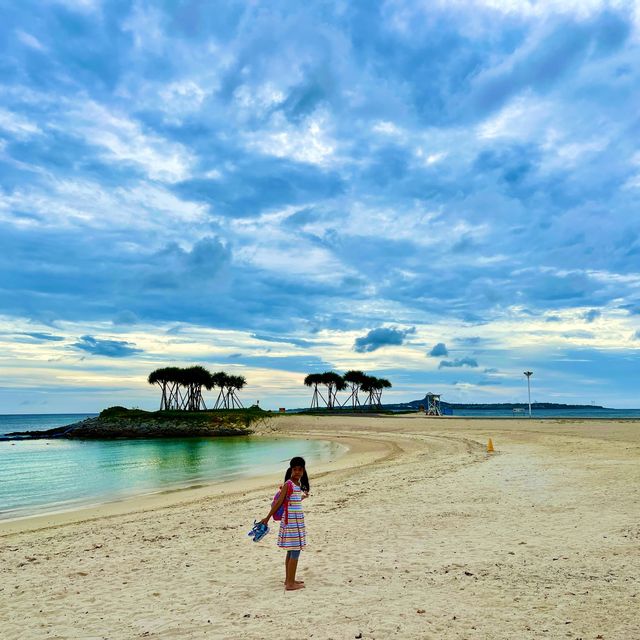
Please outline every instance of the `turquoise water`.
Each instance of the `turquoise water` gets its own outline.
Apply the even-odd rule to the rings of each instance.
[[[196,485],[204,482],[223,481],[281,471],[283,475],[290,459],[295,455],[304,456],[312,475],[314,464],[335,459],[347,450],[342,445],[324,441],[277,438],[227,437],[223,438],[162,439],[103,441],[38,440],[30,441],[0,442],[0,519],[14,518],[41,512],[55,511],[169,489]],[[68,420],[39,428],[46,428],[67,424]],[[33,428],[22,425],[18,429]]]

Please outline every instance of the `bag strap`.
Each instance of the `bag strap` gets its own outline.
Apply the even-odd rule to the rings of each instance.
[[[286,526],[288,523],[288,506],[290,497],[293,492],[294,488],[293,482],[289,479],[286,483],[286,489],[285,500],[283,506],[284,506],[283,521]]]

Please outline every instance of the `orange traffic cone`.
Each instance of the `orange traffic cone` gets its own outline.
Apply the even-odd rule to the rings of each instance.
[[[487,452],[490,453],[494,452],[494,448],[493,443],[491,437],[488,441],[487,448]]]

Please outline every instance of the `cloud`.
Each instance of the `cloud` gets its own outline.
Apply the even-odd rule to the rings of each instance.
[[[549,21],[550,28],[539,37],[532,36],[509,56],[505,56],[501,63],[480,73],[475,80],[475,91],[471,103],[475,111],[489,111],[499,107],[520,91],[528,89],[544,93],[552,90],[567,74],[583,65],[591,56],[606,55],[623,45],[630,32],[629,21],[622,15],[605,11],[585,21],[576,21],[568,17]]]
[[[494,378],[484,378],[479,380],[475,383],[479,386],[488,386],[501,385],[502,383],[501,381]]]
[[[139,122],[120,113],[116,113],[93,101],[70,105],[68,129],[90,144],[100,148],[99,153],[109,162],[141,169],[152,179],[172,183],[182,181],[189,176],[193,160],[189,152],[183,145],[144,131]]]
[[[64,337],[48,333],[38,332],[25,332],[19,335],[23,335],[31,337],[37,340],[44,341],[54,341],[52,342],[62,341],[65,339]]]
[[[640,330],[637,330],[633,335],[633,339],[638,340],[640,340]]]
[[[288,336],[272,336],[264,334],[259,334],[253,333],[251,337],[264,342],[268,342],[288,344],[303,348],[308,348],[315,344],[310,341]]]
[[[562,334],[563,337],[569,339],[595,339],[595,334],[589,331],[579,330],[575,330],[573,331],[566,332]]]
[[[428,355],[432,357],[445,356],[449,355],[446,345],[443,343],[437,343],[432,348]]]
[[[441,361],[438,368],[440,369],[445,368],[452,368],[469,367],[474,368],[478,367],[478,362],[474,359],[469,357],[465,357],[460,359],[455,359],[452,361]]]
[[[340,195],[344,188],[343,182],[338,174],[330,170],[320,172],[312,167],[294,162],[286,158],[265,158],[261,156],[235,157],[233,170],[223,179],[197,176],[176,183],[173,188],[177,195],[186,200],[196,200],[207,204],[215,214],[237,218],[253,217],[265,211],[284,206],[301,205],[318,200],[328,199]]]
[[[323,166],[328,165],[336,149],[336,143],[326,131],[329,127],[325,116],[311,115],[300,125],[294,125],[287,121],[283,114],[275,114],[273,118],[270,131],[262,131],[257,134],[249,134],[247,142],[248,146],[264,154],[282,158],[288,158],[300,162]]]
[[[592,309],[590,310],[585,312],[582,316],[587,323],[592,323],[602,315],[600,311],[596,309]]]
[[[356,338],[353,348],[354,351],[362,353],[375,351],[386,346],[397,346],[402,345],[407,335],[415,333],[415,328],[403,330],[395,328],[387,328],[381,327],[376,329],[371,330],[364,336]]]
[[[321,357],[308,355],[304,356],[290,355],[285,356],[255,355],[250,355],[238,353],[229,354],[228,359],[245,367],[256,367],[267,370],[276,370],[300,373],[319,372],[326,371],[332,369],[332,365]]]
[[[21,30],[17,30],[16,33],[17,38],[26,46],[39,51],[46,51],[46,47],[36,38],[27,32]]]
[[[131,343],[124,341],[104,339],[99,339],[88,335],[84,335],[76,342],[71,345],[75,348],[93,355],[97,355],[115,358],[119,358],[131,356],[143,351]]]
[[[35,135],[41,134],[42,132],[39,126],[31,121],[25,116],[0,108],[0,130],[10,134],[18,139],[30,138]]]
[[[121,310],[116,316],[113,320],[113,325],[134,325],[138,323],[139,319],[136,314],[130,311],[126,310]]]
[[[234,352],[245,367],[304,368],[304,361],[285,361],[302,350],[332,367],[351,362],[355,352],[377,351],[376,366],[391,366],[381,346],[402,346],[408,372],[395,372],[401,384],[422,385],[428,337],[454,335],[454,347],[505,373],[535,351],[542,358],[565,357],[579,340],[611,353],[626,349],[640,305],[640,221],[635,214],[640,185],[640,155],[631,142],[640,132],[633,98],[640,88],[638,22],[626,3],[453,1],[430,3],[401,0],[383,3],[221,3],[213,13],[202,3],[105,3],[100,0],[57,0],[45,3],[23,2],[6,3],[1,25],[0,187],[0,323],[7,319],[5,354],[28,368],[35,338],[16,331],[99,337],[111,326],[117,340],[142,348],[142,327],[156,327],[162,339],[189,340],[199,331],[226,331],[237,342],[218,354],[218,343],[202,343],[222,359]],[[603,370],[586,366],[549,389],[585,388],[583,375],[606,387]],[[599,323],[590,310],[607,314],[607,335],[574,334],[575,322]],[[590,352],[591,362],[606,362],[613,395],[626,386],[609,360],[599,360]],[[111,359],[109,374],[121,378],[117,359]],[[417,327],[415,341],[397,327]],[[464,363],[442,352],[443,362]]]

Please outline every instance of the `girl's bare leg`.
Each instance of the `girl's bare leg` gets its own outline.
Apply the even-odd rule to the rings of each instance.
[[[289,564],[290,560],[285,554],[285,583],[286,585],[286,581],[288,562]],[[304,580],[294,580],[295,585],[296,584],[304,584]],[[294,571],[294,577],[295,575],[295,569]]]
[[[295,576],[297,568],[298,561],[297,557],[296,559],[290,558],[286,564],[286,569],[285,590],[294,590],[304,588],[304,584],[296,581]]]

